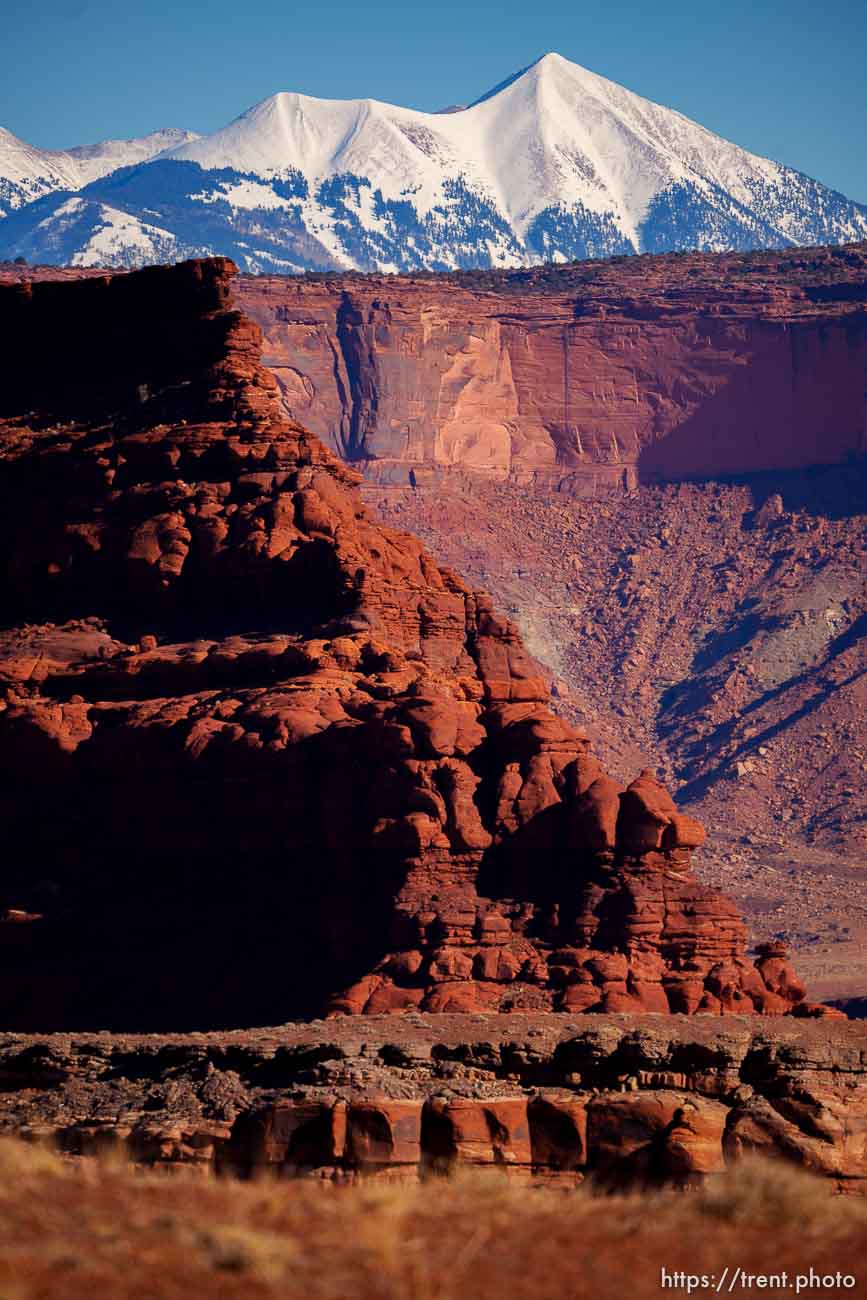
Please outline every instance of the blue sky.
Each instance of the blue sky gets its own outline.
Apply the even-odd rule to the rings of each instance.
[[[415,0],[138,0],[2,0],[3,73],[0,82],[0,124],[34,144],[51,148],[146,132],[160,126],[182,126],[202,132],[213,130],[274,91],[293,90],[324,97],[371,97],[428,110],[471,99],[550,49],[682,113],[741,145],[799,168],[857,200],[867,203],[867,4],[860,0],[730,0],[726,3],[551,0]]]

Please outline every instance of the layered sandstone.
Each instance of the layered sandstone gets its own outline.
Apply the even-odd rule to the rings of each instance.
[[[519,271],[427,276],[242,277],[237,290],[238,303],[265,331],[264,360],[278,379],[286,410],[378,483],[396,483],[462,469],[580,495],[651,481],[733,475],[842,462],[867,452],[863,375],[867,359],[867,247],[856,245],[841,248],[640,257]]]
[[[774,1015],[818,1013],[778,945],[747,959],[745,929],[733,903],[695,878],[689,856],[705,835],[647,769],[625,787],[606,775],[584,735],[550,713],[545,683],[512,624],[427,554],[418,539],[376,524],[360,501],[354,474],[280,409],[276,381],[260,362],[260,330],[230,305],[232,263],[217,259],[127,275],[9,286],[0,290],[0,352],[11,364],[0,402],[0,549],[6,626],[0,634],[2,817],[7,838],[2,920],[2,1020],[13,1027],[160,1027],[272,1022],[330,1007],[332,1013],[536,1009]]]
[[[867,1051],[863,1029],[856,1023],[731,1019],[512,1015],[476,1017],[446,1015],[289,1025],[274,1030],[186,1036],[61,1035],[0,1037],[0,1131],[54,1144],[73,1158],[112,1152],[139,1165],[243,1176],[264,1172],[344,1183],[367,1179],[414,1180],[467,1168],[570,1189],[585,1180],[616,1188],[663,1184],[694,1187],[753,1154],[768,1155],[824,1176],[838,1190],[861,1192],[867,1187]]]
[[[867,245],[742,252],[628,256],[519,270],[395,276],[348,274],[238,277],[236,302],[264,331],[264,361],[278,379],[284,410],[375,482],[437,481],[463,470],[578,496],[649,482],[695,479],[845,463],[867,452],[863,381],[867,343]],[[0,263],[0,283],[101,277],[94,269],[15,266]]]

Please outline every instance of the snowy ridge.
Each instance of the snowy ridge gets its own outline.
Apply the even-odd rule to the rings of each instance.
[[[290,92],[275,93],[211,135],[174,141],[140,166],[128,155],[109,176],[108,146],[98,146],[101,177],[74,185],[84,203],[71,224],[59,198],[38,199],[0,223],[0,256],[42,257],[46,251],[85,263],[140,264],[157,255],[179,257],[212,252],[227,253],[249,271],[337,267],[388,271],[520,264],[676,248],[722,249],[867,239],[867,209],[789,168],[741,149],[674,111],[653,103],[555,54],[549,53],[461,111],[429,114],[372,100],[325,100]],[[65,154],[83,176],[85,150]],[[0,177],[6,174],[0,136]]]
[[[29,145],[0,126],[0,216],[55,190],[75,191],[121,167],[140,164],[167,150],[197,138],[194,133],[182,129],[170,128],[159,130],[142,137],[128,140],[109,140],[65,150],[44,150]]]

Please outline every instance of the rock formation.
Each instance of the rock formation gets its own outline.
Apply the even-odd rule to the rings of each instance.
[[[443,276],[245,277],[238,282],[238,302],[265,331],[265,360],[279,380],[286,409],[368,477],[386,484],[463,469],[584,496],[614,486],[843,462],[867,451],[863,377],[867,358],[867,245],[836,248],[622,258],[513,272],[482,272]]]
[[[821,1174],[838,1190],[863,1193],[867,1187],[867,1079],[863,1028],[855,1022],[778,1020],[513,1014],[476,1017],[442,1015],[354,1019],[286,1025],[278,1029],[189,1036],[0,1035],[0,1133],[53,1144],[74,1158],[111,1151],[139,1165],[245,1175],[266,1169],[285,1177],[310,1177],[343,1183],[364,1179],[412,1180],[450,1173],[460,1166],[568,1189],[587,1179],[615,1188],[664,1184],[693,1187],[752,1154],[766,1154]]]
[[[229,305],[233,264],[217,259],[69,283],[25,283],[0,288],[0,351],[9,367],[0,398],[0,543],[2,594],[0,752],[4,854],[1,1020],[11,1027],[189,1027],[281,1021],[328,1007],[333,1013],[529,1009],[782,1015],[820,1013],[776,948],[747,960],[744,928],[734,904],[693,876],[689,857],[704,835],[647,770],[624,789],[606,775],[583,736],[549,712],[546,685],[512,625],[425,552],[418,539],[375,524],[359,499],[356,476],[280,409],[276,381],[261,364],[259,328]]]

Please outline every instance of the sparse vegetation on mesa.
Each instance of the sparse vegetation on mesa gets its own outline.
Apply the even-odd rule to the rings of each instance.
[[[369,1183],[343,1189],[320,1183],[207,1181],[136,1172],[95,1162],[67,1163],[41,1149],[6,1139],[0,1143],[0,1294],[7,1300],[140,1300],[158,1296],[162,1300],[349,1300],[548,1300],[644,1299],[659,1296],[661,1269],[710,1274],[737,1267],[751,1273],[843,1272],[859,1276],[867,1245],[867,1201],[830,1196],[825,1184],[775,1161],[742,1166],[697,1194],[617,1198],[517,1186],[495,1173],[459,1181],[437,1179],[418,1187]]]
[[[666,287],[692,295],[697,291],[719,293],[722,285],[731,288],[745,278],[755,287],[756,277],[774,279],[784,275],[789,286],[806,288],[855,278],[867,264],[867,244],[863,243],[829,247],[748,250],[713,253],[689,249],[662,253],[621,254],[605,258],[543,263],[517,268],[482,267],[458,270],[416,269],[398,274],[329,269],[307,270],[297,277],[300,282],[336,285],[400,281],[497,294],[551,294],[589,293],[594,297],[604,297],[607,292],[621,293],[626,288],[638,295]],[[250,273],[241,273],[244,280],[258,278]]]

